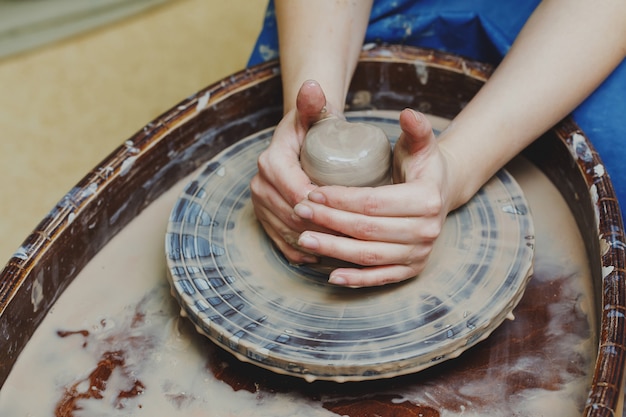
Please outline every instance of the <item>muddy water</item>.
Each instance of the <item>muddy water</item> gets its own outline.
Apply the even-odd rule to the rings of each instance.
[[[191,325],[178,315],[179,308],[170,296],[164,257],[163,241],[169,212],[187,180],[182,181],[153,204],[117,236],[86,267],[56,303],[23,352],[0,393],[0,416],[244,416],[355,416],[371,415],[442,416],[538,416],[572,416],[580,414],[588,391],[596,345],[590,278],[582,241],[564,201],[537,169],[520,159],[509,168],[523,188],[534,215],[536,235],[536,259],[534,275],[520,304],[514,311],[515,320],[507,320],[489,338],[455,359],[416,374],[382,381],[338,384],[327,382],[312,383],[274,374],[237,361],[197,334]]]

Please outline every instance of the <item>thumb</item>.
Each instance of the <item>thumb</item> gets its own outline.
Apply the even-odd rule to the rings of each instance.
[[[411,155],[421,153],[427,149],[435,139],[431,123],[423,114],[410,109],[406,109],[401,112],[399,118],[400,126],[403,133],[398,143],[406,154]]]
[[[307,128],[325,116],[326,110],[326,98],[320,84],[316,81],[312,80],[308,80],[303,83],[298,92],[296,100],[296,107],[299,120],[305,128]]]

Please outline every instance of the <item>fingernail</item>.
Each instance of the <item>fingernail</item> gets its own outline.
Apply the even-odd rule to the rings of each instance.
[[[419,123],[423,122],[422,121],[421,114],[413,109],[408,108],[405,110],[408,110],[411,114],[414,119]]]
[[[337,275],[333,275],[331,274],[329,278],[328,282],[335,285],[345,285],[347,284],[347,280],[342,276]]]
[[[319,241],[314,237],[306,233],[302,233],[304,234],[301,234],[298,240],[298,245],[302,247],[310,250],[314,250],[318,249],[319,245]]]
[[[294,208],[294,213],[302,219],[310,220],[313,216],[313,212],[312,212],[311,208],[301,203],[298,203]]]
[[[322,193],[315,191],[313,191],[308,194],[307,198],[311,201],[320,204],[324,204],[326,201],[325,197]]]
[[[312,79],[309,79],[305,81],[304,80],[303,85],[311,86],[314,86],[318,84],[318,82]]]

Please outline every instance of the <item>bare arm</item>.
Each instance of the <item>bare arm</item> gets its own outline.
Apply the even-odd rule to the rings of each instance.
[[[537,8],[519,35],[512,48],[485,86],[455,120],[450,128],[442,135],[440,143],[443,151],[449,155],[451,169],[458,170],[451,175],[455,179],[451,196],[457,201],[452,206],[457,206],[467,201],[496,171],[538,137],[570,112],[594,90],[626,56],[626,2],[619,0],[545,0]]]
[[[346,95],[362,46],[373,0],[276,0],[276,9],[284,93],[285,114],[294,108],[298,91],[303,82],[310,79],[318,81],[325,93],[329,106],[339,112],[343,111]]]
[[[332,256],[367,267],[358,269],[341,268],[331,272],[330,281],[342,285],[365,286],[397,281],[419,274],[424,266],[447,213],[468,201],[493,174],[524,148],[571,111],[600,84],[623,59],[626,54],[626,2],[622,0],[544,0],[530,18],[510,51],[488,82],[437,140],[427,133],[430,127],[424,117],[406,110],[399,117],[403,132],[394,150],[394,177],[400,184],[366,190],[337,187],[321,187],[309,194],[308,200],[296,206],[296,213],[314,223],[339,232],[347,237],[308,231],[300,235],[299,246],[321,255]]]

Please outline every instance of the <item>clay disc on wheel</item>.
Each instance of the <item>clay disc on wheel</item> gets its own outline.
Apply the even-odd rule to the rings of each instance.
[[[268,146],[273,130],[262,131],[235,144],[210,161],[199,175],[187,185],[171,212],[166,238],[166,252],[172,291],[182,307],[182,313],[191,319],[199,331],[241,359],[280,373],[315,379],[345,381],[383,378],[415,372],[457,355],[486,337],[509,315],[520,299],[531,272],[534,241],[532,219],[522,191],[510,174],[503,170],[485,185],[469,203],[449,215],[426,268],[419,276],[399,284],[359,289],[342,288],[328,284],[324,276],[306,267],[290,265],[272,244],[256,220],[250,198],[249,182],[257,171],[256,158]],[[348,115],[351,119],[375,124],[383,128],[393,142],[400,135],[396,114],[374,113]]]

